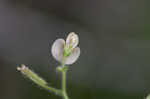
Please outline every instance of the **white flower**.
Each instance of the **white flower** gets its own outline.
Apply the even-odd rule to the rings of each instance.
[[[65,61],[64,63],[68,65],[71,64],[72,64],[77,60],[80,55],[80,48],[78,47],[77,46],[79,42],[79,40],[78,35],[73,32],[69,33],[69,34],[66,39],[66,43],[64,39],[57,39],[53,44],[51,50],[51,52],[53,56],[57,61],[62,62],[62,58],[65,52],[66,55],[65,60]]]

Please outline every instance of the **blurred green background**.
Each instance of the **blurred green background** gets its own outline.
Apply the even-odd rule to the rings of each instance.
[[[60,88],[60,74],[56,72],[55,68],[60,65],[52,57],[50,51],[52,43],[58,38],[65,38],[69,32],[75,32],[79,35],[80,39],[81,56],[77,62],[70,66],[67,79],[68,85],[67,91],[68,91],[70,99],[144,99],[148,93],[150,93],[150,42],[150,21],[149,23],[150,12],[149,1],[145,0],[73,0],[0,0],[0,79],[0,99],[62,99],[60,97],[53,95],[34,84],[26,78],[21,75],[15,68],[20,64],[25,64],[49,82],[50,85]]]

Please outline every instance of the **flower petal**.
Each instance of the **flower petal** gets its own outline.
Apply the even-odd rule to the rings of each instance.
[[[51,50],[51,52],[53,56],[57,61],[61,62],[62,60],[62,56],[65,43],[64,39],[57,39],[53,44]]]
[[[80,55],[80,49],[81,48],[77,47],[73,49],[71,53],[67,58],[66,56],[65,64],[70,65],[68,64],[72,64],[77,60]]]
[[[79,39],[78,35],[73,32],[69,33],[69,34],[66,39],[66,46],[72,46],[72,48],[75,48],[78,44],[79,43]]]

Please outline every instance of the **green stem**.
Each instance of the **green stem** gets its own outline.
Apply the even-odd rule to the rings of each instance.
[[[63,56],[62,63],[62,69],[63,67],[62,74],[62,94],[64,98],[65,99],[69,99],[68,94],[67,96],[66,85],[66,76],[67,70],[66,69],[64,61],[65,63],[65,56]]]
[[[60,95],[61,96],[62,94],[61,90],[53,88],[54,87],[47,86],[43,86],[43,88],[47,89],[47,90],[56,94],[56,95]]]

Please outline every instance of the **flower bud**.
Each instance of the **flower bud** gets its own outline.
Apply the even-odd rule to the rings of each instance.
[[[45,87],[47,84],[47,82],[43,79],[40,77],[35,73],[23,64],[22,63],[21,67],[17,67],[17,70],[21,72],[23,75],[31,80],[35,83],[39,85],[40,86]]]
[[[62,72],[63,68],[62,70],[62,66],[58,66],[56,69],[57,72]]]

